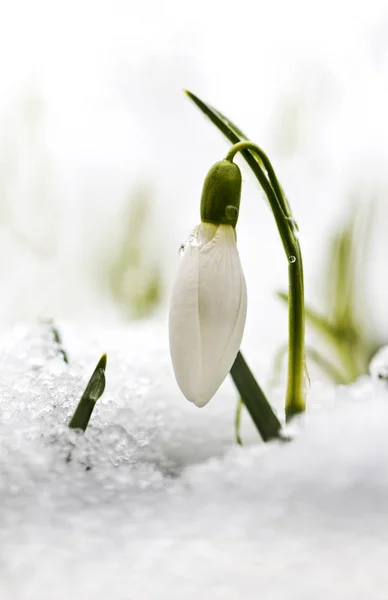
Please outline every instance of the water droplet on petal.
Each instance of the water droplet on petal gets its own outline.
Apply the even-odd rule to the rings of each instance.
[[[203,229],[202,225],[197,225],[193,230],[186,241],[179,246],[179,252],[180,256],[183,256],[188,248],[202,246],[203,244]]]
[[[289,256],[289,262],[291,263],[295,263],[296,261],[296,257],[294,255],[290,255],[292,256]]]
[[[201,225],[196,226],[189,236],[186,246],[198,247],[203,245],[203,239],[204,233],[203,228],[203,224],[199,224]]]
[[[228,219],[233,220],[231,219],[236,219],[238,215],[238,208],[232,205],[228,205],[225,210],[225,214]]]

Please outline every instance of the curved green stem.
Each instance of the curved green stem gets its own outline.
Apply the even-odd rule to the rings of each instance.
[[[267,176],[275,194],[282,208],[284,213],[288,220],[293,220],[290,206],[278,180],[271,163],[265,152],[257,145],[247,140],[234,144],[226,156],[226,160],[232,161],[236,153],[245,150],[253,150],[259,158],[267,173]]]
[[[274,188],[268,176],[263,172],[263,181],[261,181],[262,186],[266,194],[272,210],[279,232],[287,257],[295,256],[295,244],[296,240],[292,226],[292,218],[291,213],[288,213],[283,193],[276,193]],[[235,154],[248,149],[256,153],[261,161],[263,156],[269,161],[265,154],[260,147],[253,143],[248,141],[242,141],[232,146],[227,155],[225,160],[232,162]],[[277,180],[275,175],[276,182]]]
[[[305,395],[304,384],[305,362],[305,327],[304,304],[304,286],[302,257],[298,240],[296,234],[294,222],[288,202],[278,181],[270,161],[262,149],[254,143],[244,140],[233,145],[226,156],[226,160],[232,162],[236,153],[246,150],[256,154],[265,169],[263,180],[263,188],[266,194],[274,216],[283,245],[288,261],[289,285],[288,307],[289,311],[288,373],[285,407],[286,419],[289,420],[292,416],[305,411]]]

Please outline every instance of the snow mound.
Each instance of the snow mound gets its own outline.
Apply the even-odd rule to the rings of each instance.
[[[17,326],[2,336],[0,348],[0,537],[0,597],[9,600],[76,600],[188,599],[207,598],[224,600],[268,598],[276,599],[386,600],[388,593],[385,564],[388,529],[385,516],[388,497],[388,435],[388,387],[373,378],[364,377],[352,386],[335,388],[316,382],[310,390],[308,414],[292,426],[293,442],[262,444],[252,429],[246,427],[244,448],[233,445],[233,421],[236,393],[228,381],[206,409],[199,410],[183,399],[172,377],[164,323],[150,322],[123,327],[102,328],[60,324],[59,328],[69,360],[67,365],[50,323]],[[85,435],[69,430],[66,425],[98,360],[103,351],[108,353],[107,388],[97,405]]]

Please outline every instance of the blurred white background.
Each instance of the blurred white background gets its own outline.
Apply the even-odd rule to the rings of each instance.
[[[212,163],[224,157],[228,144],[180,91],[186,87],[227,115],[269,154],[290,201],[300,228],[305,263],[307,299],[319,308],[323,295],[322,272],[328,235],[354,196],[366,201],[378,196],[378,216],[368,273],[362,274],[363,288],[368,290],[367,304],[377,327],[388,329],[385,232],[388,223],[387,192],[388,121],[388,8],[385,1],[354,2],[258,1],[137,2],[112,0],[106,1],[29,2],[3,2],[0,17],[0,318],[9,320],[44,316],[77,319],[133,318],[164,310],[178,259],[178,248],[199,219],[199,199],[204,176]],[[271,344],[285,338],[286,310],[274,298],[274,290],[287,287],[286,262],[271,215],[253,177],[242,163],[245,182],[239,226],[239,245],[249,290],[248,339],[260,335]]]

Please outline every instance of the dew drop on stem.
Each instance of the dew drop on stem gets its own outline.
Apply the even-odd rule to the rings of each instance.
[[[225,209],[225,214],[227,218],[231,220],[237,218],[238,214],[238,208],[232,205],[228,205]]]

